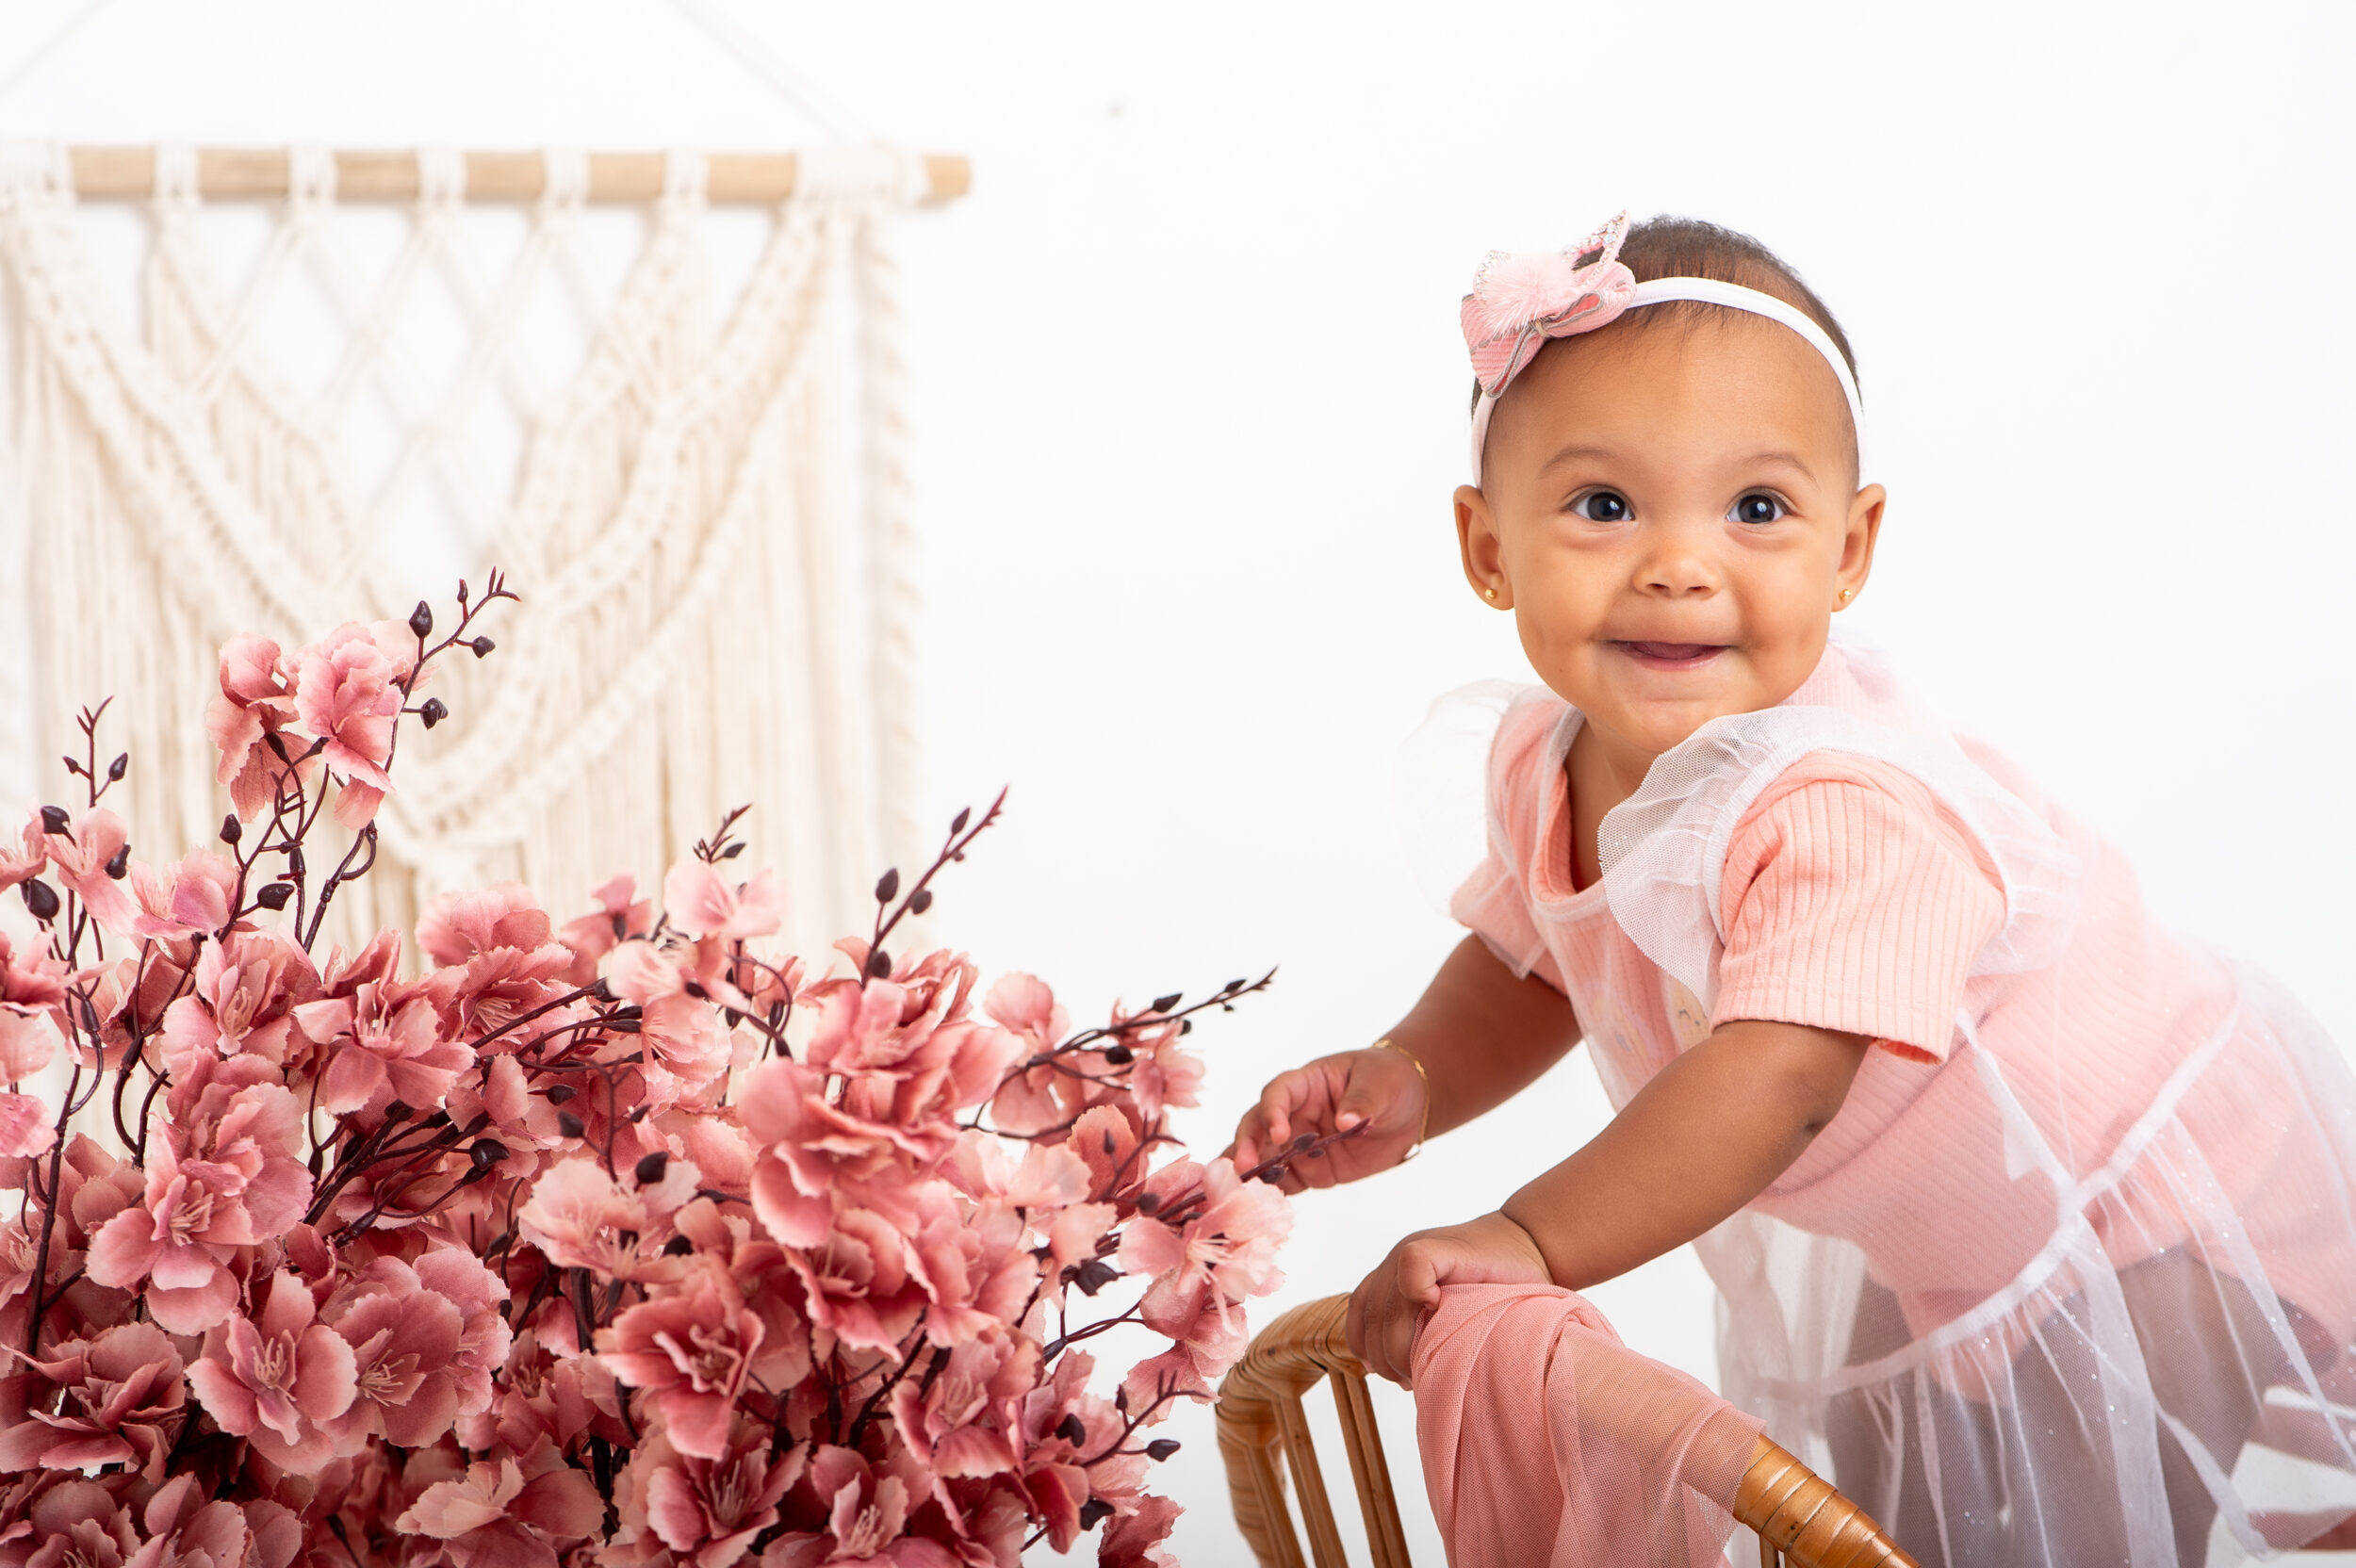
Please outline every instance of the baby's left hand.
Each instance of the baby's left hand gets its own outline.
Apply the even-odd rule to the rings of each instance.
[[[1552,1282],[1539,1246],[1521,1226],[1495,1212],[1466,1223],[1416,1233],[1402,1240],[1353,1293],[1347,1318],[1347,1339],[1368,1371],[1412,1388],[1412,1348],[1422,1311],[1435,1304],[1440,1288],[1450,1283]]]

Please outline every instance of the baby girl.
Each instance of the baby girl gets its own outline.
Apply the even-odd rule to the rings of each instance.
[[[1364,1129],[1286,1180],[1315,1187],[1371,1175],[1515,1094],[1583,1039],[1618,1113],[1597,1136],[1481,1217],[1401,1240],[1352,1298],[1350,1336],[1371,1370],[1406,1382],[1419,1319],[1451,1283],[1546,1282],[1579,1290],[1692,1241],[1721,1288],[1724,1392],[1868,1510],[1923,1562],[2090,1568],[2236,1562],[2322,1538],[2356,1507],[2356,1084],[2323,1031],[2278,988],[2155,924],[2122,858],[1988,746],[1952,733],[1909,701],[1884,659],[1830,629],[1869,582],[1887,495],[1861,473],[1862,413],[1847,338],[1821,300],[1760,244],[1704,222],[1620,220],[1562,256],[1492,257],[1462,310],[1476,373],[1472,482],[1454,495],[1464,574],[1483,601],[1509,614],[1543,683],[1505,709],[1489,756],[1489,858],[1453,898],[1468,937],[1386,1038],[1277,1076],[1236,1130],[1239,1166],[1297,1138]]]

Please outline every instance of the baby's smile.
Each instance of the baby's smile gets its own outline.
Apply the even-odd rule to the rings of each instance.
[[[1677,672],[1696,669],[1710,662],[1726,650],[1726,645],[1656,641],[1611,640],[1607,645],[1644,668],[1667,672]]]

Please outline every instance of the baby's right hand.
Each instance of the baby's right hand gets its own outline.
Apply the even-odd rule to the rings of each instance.
[[[1398,1165],[1413,1148],[1425,1121],[1426,1081],[1414,1061],[1396,1049],[1366,1049],[1322,1057],[1271,1079],[1256,1104],[1239,1120],[1233,1148],[1235,1165],[1243,1171],[1282,1152],[1301,1134],[1319,1138],[1364,1125],[1366,1132],[1288,1165],[1278,1179],[1281,1188],[1289,1193],[1357,1180]]]

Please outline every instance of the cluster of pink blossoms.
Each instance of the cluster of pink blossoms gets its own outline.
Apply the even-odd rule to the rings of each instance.
[[[1200,1398],[1245,1344],[1241,1303],[1270,1289],[1289,1212],[1276,1187],[1178,1149],[1166,1112],[1193,1102],[1202,1065],[1179,1045],[1194,1013],[1259,988],[1235,981],[1190,1008],[1174,996],[1075,1033],[1045,984],[1018,973],[978,994],[974,966],[948,952],[893,961],[884,945],[997,813],[957,818],[935,864],[905,890],[887,873],[873,931],[809,967],[774,950],[781,899],[769,875],[739,876],[733,816],[646,901],[619,877],[589,914],[561,924],[517,884],[440,898],[410,933],[425,968],[406,973],[399,933],[319,956],[321,918],[339,887],[367,872],[403,719],[432,727],[447,711],[419,692],[437,656],[493,650],[472,623],[506,592],[496,580],[438,643],[426,605],[405,624],[349,625],[293,653],[251,636],[225,647],[208,724],[232,804],[216,847],[161,866],[132,857],[122,820],[101,803],[128,762],[102,765],[90,712],[77,812],[46,806],[0,854],[0,888],[19,890],[36,935],[0,945],[0,1184],[24,1195],[0,1241],[0,1568],[1012,1568],[1034,1541],[1064,1551],[1093,1531],[1101,1564],[1164,1563],[1175,1504],[1148,1491],[1150,1466],[1175,1445],[1147,1434],[1179,1399]],[[1158,1353],[1101,1381],[1083,1341],[1138,1325]]]

